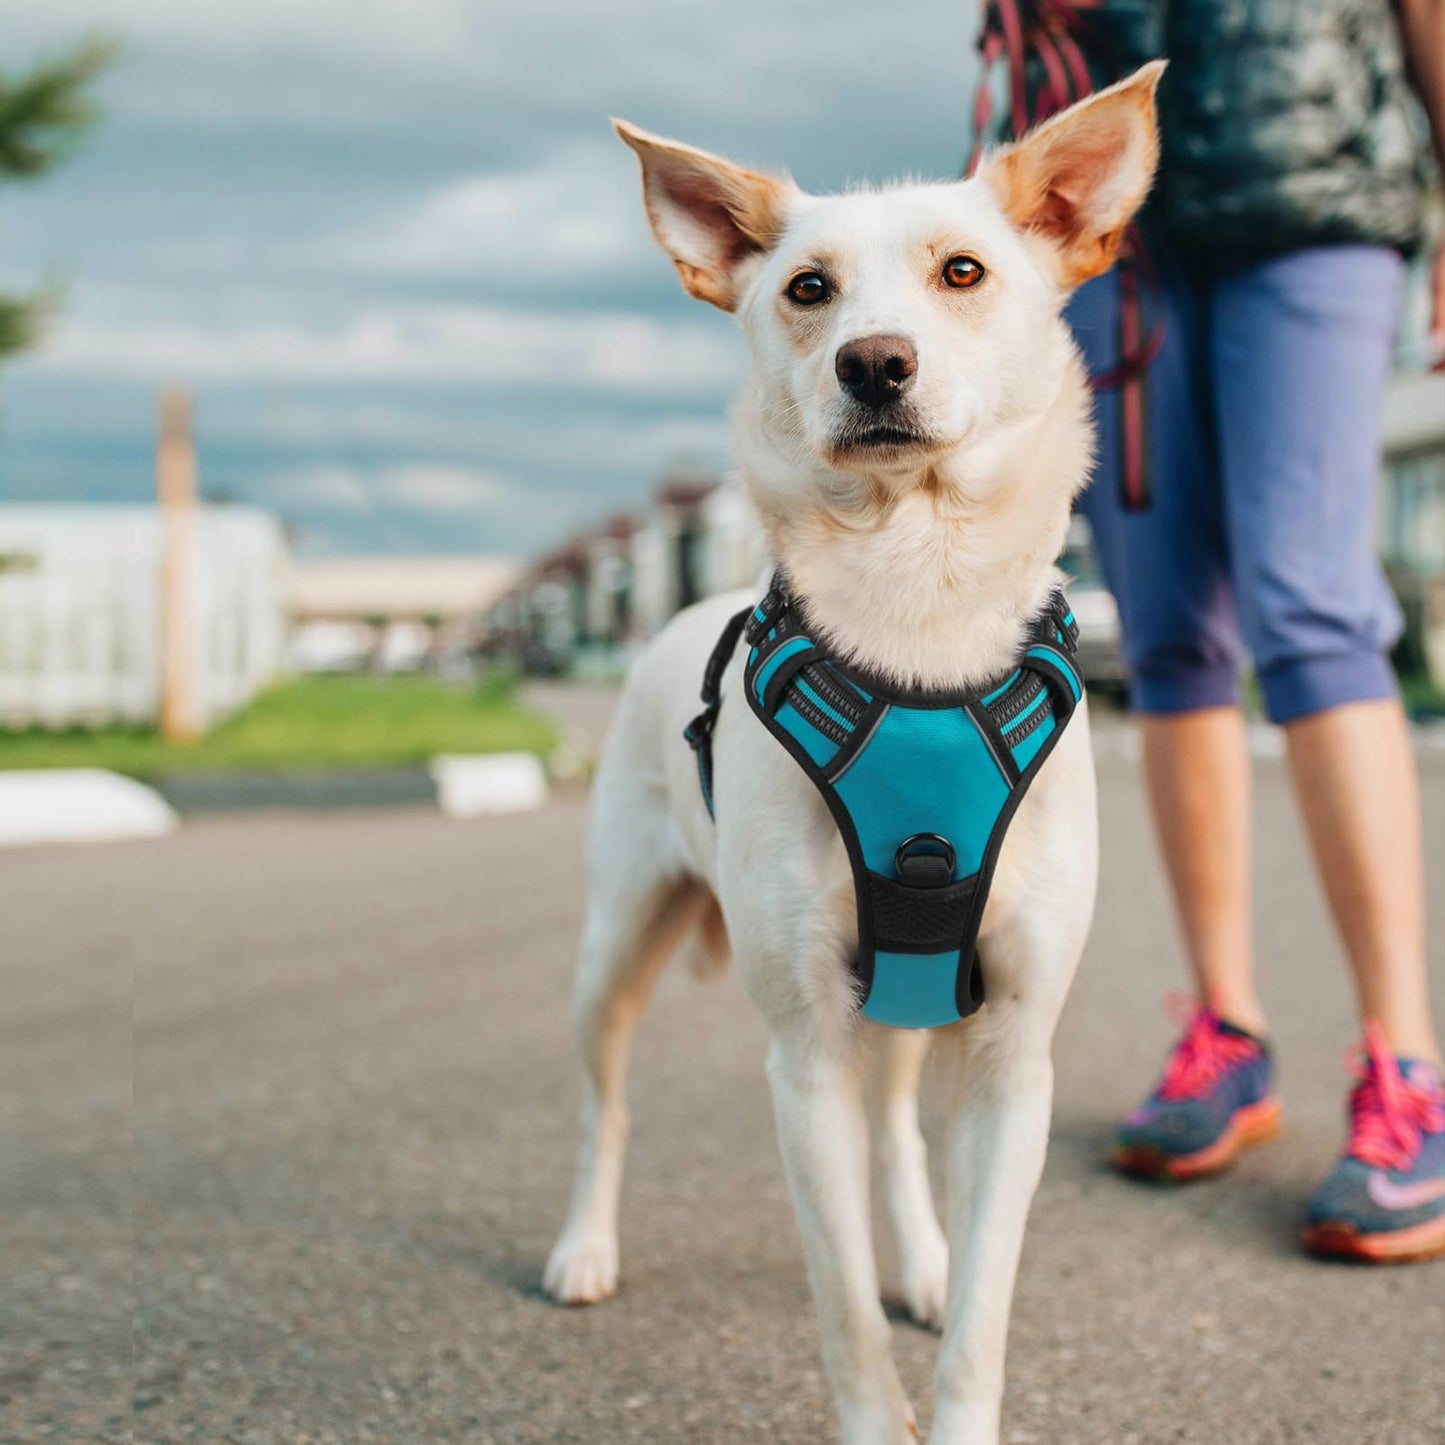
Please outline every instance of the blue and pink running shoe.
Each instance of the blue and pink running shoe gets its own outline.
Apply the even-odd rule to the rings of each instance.
[[[1309,1202],[1304,1237],[1305,1246],[1315,1253],[1378,1262],[1417,1260],[1445,1254],[1445,1084],[1438,1069],[1429,1063],[1394,1058],[1378,1026],[1367,1022],[1365,1045],[1356,1068],[1358,1081],[1350,1100],[1351,1130],[1345,1152]]]
[[[1281,1107],[1272,1087],[1273,1064],[1266,1042],[1224,1021],[1212,1010],[1186,1003],[1187,1027],[1168,1059],[1161,1081],[1151,1096],[1119,1129],[1115,1162],[1120,1171],[1136,1177],[1180,1181],[1215,1173],[1227,1167],[1243,1149],[1274,1137],[1280,1130]]]

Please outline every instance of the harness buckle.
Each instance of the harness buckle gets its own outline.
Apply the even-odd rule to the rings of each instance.
[[[710,704],[706,709],[691,720],[683,729],[683,737],[693,751],[697,752],[707,746],[711,739],[720,709],[717,704]]]
[[[744,635],[749,644],[756,645],[777,622],[788,606],[786,587],[779,574],[775,574],[765,595],[755,608],[748,614],[744,629]]]

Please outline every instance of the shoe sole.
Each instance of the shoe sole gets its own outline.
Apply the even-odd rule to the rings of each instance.
[[[1365,1233],[1344,1222],[1328,1222],[1306,1228],[1303,1233],[1304,1248],[1311,1253],[1328,1258],[1349,1259],[1379,1264],[1416,1262],[1445,1256],[1445,1215],[1439,1219],[1398,1231]]]
[[[1188,1155],[1172,1155],[1159,1147],[1146,1145],[1119,1145],[1114,1157],[1115,1168],[1134,1178],[1182,1182],[1218,1173],[1229,1167],[1242,1151],[1269,1141],[1278,1136],[1282,1128],[1282,1106],[1277,1098],[1269,1097],[1237,1111],[1217,1141],[1204,1149]]]

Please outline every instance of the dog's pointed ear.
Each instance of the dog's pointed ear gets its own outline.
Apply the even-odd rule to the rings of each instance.
[[[745,259],[770,249],[782,232],[796,188],[790,179],[749,172],[706,152],[650,134],[626,122],[613,119],[615,132],[637,155],[641,163],[645,206],[657,243],[672,260],[688,293],[730,312],[737,305],[736,270]]]
[[[1108,270],[1115,260],[1124,229],[1141,206],[1152,183],[1159,152],[1155,93],[1167,63],[1153,60],[1122,81],[1066,109],[1020,139],[989,155],[980,172],[1011,221],[1020,229],[1046,238],[1057,254],[1060,285],[1069,290]]]

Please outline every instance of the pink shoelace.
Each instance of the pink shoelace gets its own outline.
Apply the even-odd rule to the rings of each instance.
[[[1445,1130],[1445,1106],[1437,1087],[1417,1084],[1402,1075],[1379,1026],[1372,1019],[1365,1024],[1365,1044],[1347,1062],[1358,1081],[1350,1099],[1351,1131],[1346,1155],[1377,1168],[1404,1172],[1411,1167],[1421,1146],[1423,1133]]]
[[[1169,1058],[1158,1092],[1164,1100],[1180,1100],[1201,1097],[1229,1070],[1254,1058],[1259,1046],[1251,1039],[1222,1031],[1220,1018],[1213,1010],[1197,1004],[1186,996],[1174,995],[1167,1002],[1168,1011],[1186,1031]]]

